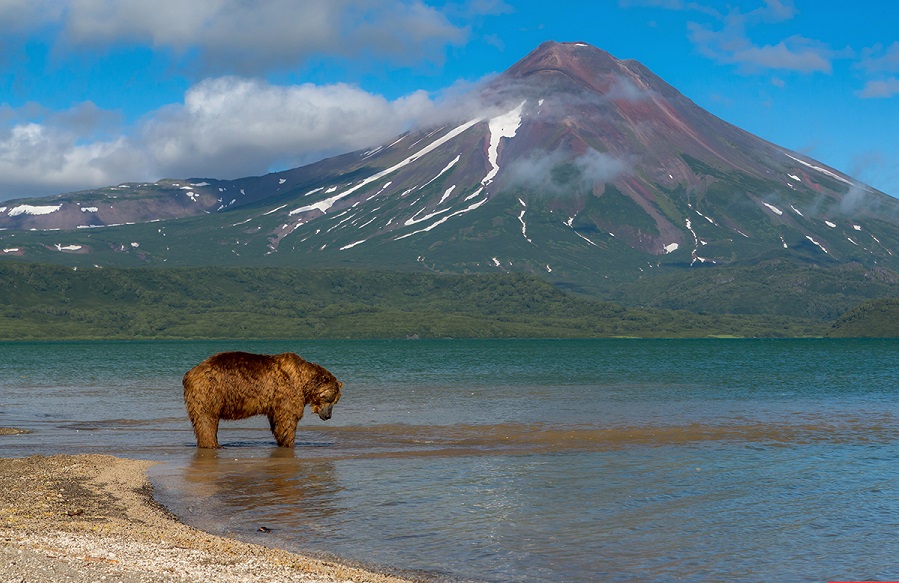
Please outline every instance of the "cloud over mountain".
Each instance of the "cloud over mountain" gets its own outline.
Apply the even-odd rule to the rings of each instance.
[[[221,77],[203,80],[187,90],[182,103],[172,104],[150,113],[131,127],[121,125],[114,113],[101,110],[87,102],[60,114],[49,115],[41,108],[6,112],[6,117],[19,120],[0,131],[0,199],[106,185],[129,180],[149,180],[164,176],[199,175],[233,178],[307,163],[331,154],[367,147],[416,126],[419,120],[433,116],[434,102],[426,92],[417,92],[391,101],[348,84],[320,85],[309,84],[281,86],[250,78]],[[108,132],[96,131],[100,119],[106,120]]]
[[[406,130],[418,118],[431,110],[432,102],[423,91],[392,101],[346,84],[323,86],[308,84],[296,86],[276,86],[255,80],[233,77],[223,77],[204,81],[191,88],[185,96],[184,103],[167,107],[146,121],[141,129],[144,146],[160,170],[169,175],[225,175],[232,177],[249,174],[276,163],[293,167],[328,154],[351,150],[370,145]]]

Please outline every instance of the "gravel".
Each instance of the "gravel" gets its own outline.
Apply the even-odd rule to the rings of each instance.
[[[152,462],[92,454],[40,456],[12,459],[0,458],[0,573],[1,582],[107,582],[141,583],[179,581],[214,581],[222,583],[256,580],[321,583],[348,582],[396,583],[411,580],[364,570],[353,566],[311,558],[281,550],[212,535],[183,524],[152,499],[152,489],[145,472]]]

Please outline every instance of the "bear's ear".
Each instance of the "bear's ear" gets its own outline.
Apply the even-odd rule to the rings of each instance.
[[[337,382],[338,386],[338,389],[340,389],[345,385],[340,381]]]

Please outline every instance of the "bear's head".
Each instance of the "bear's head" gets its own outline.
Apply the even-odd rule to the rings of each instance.
[[[327,420],[331,418],[333,405],[339,401],[341,395],[340,390],[344,384],[338,380],[330,373],[324,370],[324,374],[320,375],[316,387],[312,392],[309,403],[313,412],[319,415],[322,420]]]

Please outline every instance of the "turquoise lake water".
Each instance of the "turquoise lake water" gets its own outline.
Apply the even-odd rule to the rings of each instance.
[[[436,340],[432,341],[0,343],[0,425],[31,429],[32,434],[0,437],[0,457],[61,453],[103,453],[161,461],[150,471],[158,499],[188,524],[249,541],[447,581],[772,581],[899,580],[899,340],[536,340],[502,341]],[[187,369],[218,350],[293,351],[328,368],[346,385],[330,422],[306,412],[293,451],[276,448],[265,418],[221,423],[218,451],[197,450],[183,404],[179,379]]]

